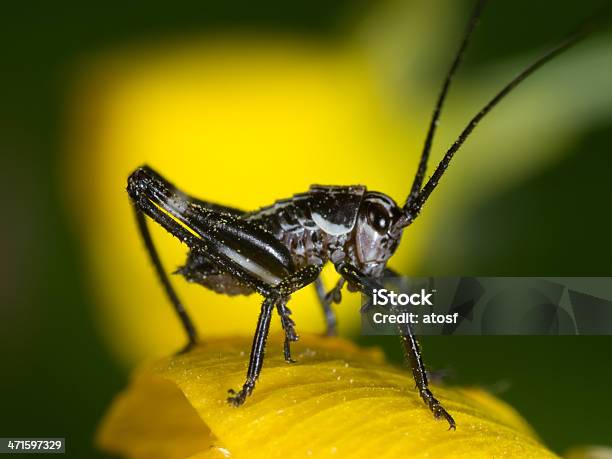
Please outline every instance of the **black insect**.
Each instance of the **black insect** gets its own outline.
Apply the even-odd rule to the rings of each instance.
[[[273,310],[277,309],[285,334],[284,358],[291,363],[290,342],[298,340],[287,304],[291,294],[314,282],[326,319],[328,335],[335,335],[336,321],[330,304],[340,302],[342,286],[346,283],[350,291],[358,291],[371,296],[372,290],[380,287],[379,280],[387,270],[386,265],[398,246],[403,231],[416,219],[429,196],[436,187],[454,155],[484,116],[517,85],[542,65],[577,42],[583,34],[573,35],[522,71],[477,113],[448,150],[430,178],[423,187],[431,145],[441,109],[452,79],[462,59],[470,37],[476,25],[484,2],[479,0],[474,10],[460,47],[445,80],[432,117],[417,172],[409,194],[402,207],[384,194],[367,190],[364,186],[312,186],[309,191],[275,203],[258,211],[247,212],[211,203],[186,195],[148,166],[140,167],[129,176],[127,188],[146,247],[160,280],[188,335],[187,350],[196,343],[197,335],[193,324],[171,285],[150,236],[145,215],[151,218],[190,248],[186,264],[177,271],[188,280],[225,295],[246,295],[256,292],[264,297],[251,351],[246,381],[239,392],[230,391],[229,403],[239,407],[252,392],[262,369],[265,346]],[[452,429],[456,422],[429,390],[427,377],[416,337],[406,323],[400,329],[401,337],[420,395],[435,417],[446,419]],[[326,294],[319,276],[326,262],[331,262],[341,277],[335,286]]]

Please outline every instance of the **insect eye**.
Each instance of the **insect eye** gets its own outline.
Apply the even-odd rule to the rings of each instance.
[[[390,216],[385,208],[379,204],[373,204],[375,203],[369,205],[367,213],[367,221],[378,233],[383,234],[387,231],[391,222]]]

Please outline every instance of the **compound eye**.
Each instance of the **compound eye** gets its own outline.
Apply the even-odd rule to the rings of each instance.
[[[367,213],[367,221],[378,233],[382,234],[386,233],[391,223],[391,217],[388,212],[386,208],[379,204],[375,203],[371,203],[368,208]]]

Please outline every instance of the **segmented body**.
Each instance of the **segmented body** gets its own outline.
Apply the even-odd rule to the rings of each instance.
[[[309,192],[298,194],[291,198],[277,201],[271,205],[245,215],[246,220],[255,222],[268,231],[288,249],[296,269],[309,264],[325,264],[335,250],[343,250],[349,257],[354,256],[354,245],[350,240],[365,189],[361,186],[345,187],[327,187],[313,186]]]
[[[270,234],[284,246],[292,263],[287,269],[293,272],[307,265],[322,265],[329,261],[334,252],[342,253],[346,260],[355,265],[363,265],[356,252],[356,227],[361,206],[366,195],[371,199],[374,197],[395,206],[391,199],[379,193],[367,193],[364,186],[312,186],[308,192],[295,195],[290,198],[277,201],[273,204],[255,211],[241,214],[233,217],[254,223]],[[197,282],[219,293],[230,295],[247,294],[254,292],[249,287],[241,284],[232,276],[218,271],[206,259],[205,255],[192,252],[185,266],[178,271],[190,281]],[[274,282],[269,273],[260,271],[258,276],[267,281]],[[254,261],[244,252],[242,261],[245,266]],[[253,273],[257,274],[258,266],[252,266]]]

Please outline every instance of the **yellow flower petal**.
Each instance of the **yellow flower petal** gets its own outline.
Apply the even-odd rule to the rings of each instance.
[[[434,392],[456,419],[457,431],[449,431],[446,422],[434,420],[414,389],[414,383],[408,370],[390,366],[378,350],[362,350],[345,340],[306,336],[292,346],[295,364],[285,364],[282,354],[282,336],[274,335],[269,340],[264,368],[254,393],[241,408],[233,408],[226,403],[227,389],[239,389],[244,381],[251,340],[246,338],[215,339],[207,342],[188,354],[166,358],[144,366],[136,372],[129,388],[115,401],[98,432],[97,443],[102,449],[131,458],[205,458],[212,457],[253,458],[328,457],[375,458],[396,457],[557,457],[538,442],[528,424],[510,407],[481,390],[472,388],[433,387]],[[199,423],[193,418],[196,411],[200,415]]]
[[[164,379],[151,375],[151,377],[134,380],[129,391],[122,394],[114,401],[112,408],[107,414],[104,428],[101,432],[100,438],[106,449],[122,451],[125,445],[129,445],[129,457],[140,458],[186,458],[195,451],[206,450],[215,439],[210,430],[177,387]]]

